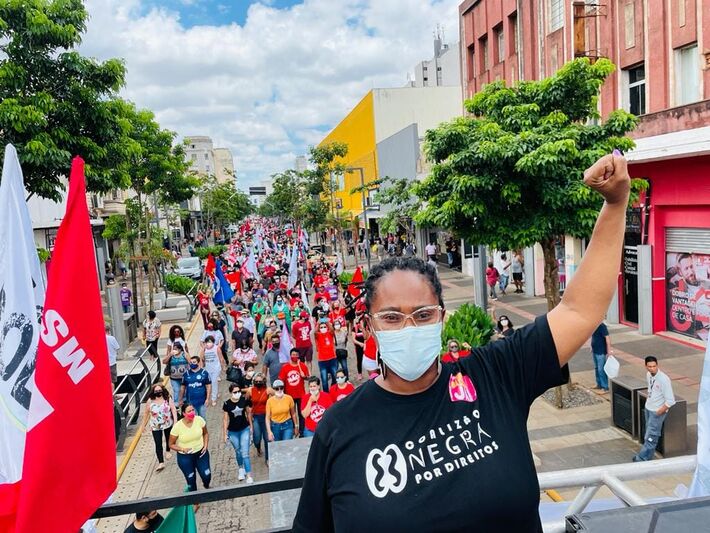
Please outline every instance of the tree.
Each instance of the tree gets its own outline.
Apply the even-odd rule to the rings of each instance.
[[[448,228],[471,242],[483,244],[499,249],[515,249],[541,243],[545,260],[545,291],[549,310],[560,302],[558,267],[555,246],[556,239],[565,234],[580,238],[590,237],[603,198],[582,183],[583,171],[600,157],[616,148],[625,151],[634,147],[634,141],[624,136],[637,125],[637,118],[622,110],[613,111],[603,124],[598,124],[597,95],[604,80],[614,71],[614,64],[603,58],[592,65],[587,58],[570,61],[552,77],[539,81],[526,81],[509,88],[501,81],[486,85],[482,91],[466,102],[466,108],[471,115],[443,124],[426,134],[426,154],[434,163],[431,174],[413,190],[426,204],[414,218],[418,223]],[[633,180],[631,202],[636,201],[645,182]]]
[[[380,229],[387,233],[396,233],[401,229],[406,233],[408,242],[412,242],[414,238],[414,218],[421,207],[421,203],[413,191],[414,182],[405,178],[394,178],[386,177],[378,182],[381,187],[374,197],[376,203],[388,208],[383,217],[378,220]]]
[[[238,222],[253,212],[253,207],[247,194],[237,188],[233,181],[220,184],[213,178],[208,181],[206,186],[202,195],[202,210],[208,213],[208,219],[212,221],[215,226],[224,227],[230,224]]]
[[[88,15],[81,0],[26,0],[0,2],[0,49],[3,57],[0,61],[0,144],[12,143],[16,146],[23,169],[26,189],[31,193],[57,201],[64,187],[60,178],[69,175],[72,156],[79,155],[86,161],[87,190],[103,192],[127,186],[129,177],[123,164],[130,148],[125,141],[125,125],[118,114],[122,103],[116,99],[117,91],[124,85],[125,67],[119,59],[112,59],[102,62],[82,56],[73,49],[80,43]]]

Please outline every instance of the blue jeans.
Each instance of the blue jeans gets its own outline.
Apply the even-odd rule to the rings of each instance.
[[[253,428],[254,426],[253,442],[256,449],[260,450],[262,439],[264,443],[265,459],[267,462],[269,458],[268,445],[268,440],[266,433],[265,414],[253,414]]]
[[[173,396],[172,397],[173,401],[177,404],[182,383],[181,380],[175,380],[171,379],[170,382]]]
[[[274,436],[274,441],[290,440],[293,439],[294,433],[294,428],[293,421],[290,419],[282,423],[278,423],[271,420],[271,430]]]
[[[639,452],[634,458],[635,461],[647,461],[652,459],[662,432],[662,427],[667,414],[667,412],[660,416],[653,412],[644,408],[645,414],[646,427],[643,446]]]
[[[593,353],[594,364],[595,366],[595,370],[596,386],[607,391],[609,387],[608,378],[604,370],[604,366],[606,361],[607,355],[605,354],[599,354]]]
[[[197,471],[202,481],[204,488],[208,488],[211,480],[211,474],[208,450],[201,458],[199,452],[190,454],[177,453],[177,460],[178,466],[185,477],[189,491],[197,491],[196,475]]]
[[[336,357],[332,359],[327,361],[319,361],[318,364],[320,370],[320,374],[322,386],[324,392],[329,392],[329,385],[327,379],[329,373],[331,377],[331,383],[335,383],[335,375],[337,371],[338,367],[338,361]]]
[[[506,292],[505,291],[509,283],[509,276],[506,274],[501,274],[499,280],[499,286],[502,292]]]
[[[313,437],[315,433],[315,432],[312,431],[306,428],[304,428],[303,432],[303,436],[306,437]]]
[[[237,463],[240,468],[244,468],[247,474],[251,472],[251,467],[249,451],[250,445],[250,429],[248,426],[240,431],[228,431],[228,438],[235,451]]]
[[[123,312],[125,313],[129,313],[130,311],[130,305],[123,305]]]

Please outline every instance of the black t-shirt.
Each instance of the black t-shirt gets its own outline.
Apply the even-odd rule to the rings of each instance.
[[[238,401],[235,402],[231,399],[225,401],[222,410],[228,414],[229,421],[227,430],[235,432],[240,431],[249,426],[248,420],[246,414],[246,408],[251,405],[251,401],[249,400],[242,394]]]
[[[252,340],[252,334],[246,328],[242,328],[242,330],[234,329],[231,335],[232,339],[235,341],[237,349],[244,343],[251,346]]]
[[[448,380],[457,366],[444,363],[439,379],[426,391],[410,396],[397,395],[383,389],[373,381],[367,382],[347,398],[328,409],[320,422],[311,446],[303,489],[293,527],[293,532],[314,531],[397,531],[542,532],[539,514],[539,488],[528,437],[526,424],[531,402],[549,388],[562,383],[559,362],[547,319],[543,315],[505,339],[474,350],[471,356],[461,360],[460,364],[475,386],[477,397],[475,402],[451,401]]]
[[[135,527],[133,521],[124,531],[124,533],[153,533],[162,523],[164,519],[159,513],[158,515],[152,519],[149,519],[149,527],[146,529],[138,529]]]

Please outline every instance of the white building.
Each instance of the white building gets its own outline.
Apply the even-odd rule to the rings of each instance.
[[[460,48],[457,42],[450,48],[448,44],[444,44],[440,34],[434,39],[434,55],[432,59],[423,61],[416,65],[414,71],[414,80],[409,80],[408,85],[412,87],[461,86],[460,55]]]
[[[308,168],[308,161],[306,157],[307,156],[301,155],[296,157],[294,165],[294,169],[298,172],[302,172]]]
[[[214,164],[214,173],[218,183],[234,183],[236,186],[236,176],[233,157],[231,151],[226,148],[213,148],[212,153]]]

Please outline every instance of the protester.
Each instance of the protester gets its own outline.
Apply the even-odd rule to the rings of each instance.
[[[282,367],[279,353],[280,347],[280,336],[276,335],[271,338],[271,347],[265,352],[262,363],[263,364],[262,371],[264,375],[268,375],[272,385],[278,377]]]
[[[299,353],[294,347],[290,352],[290,362],[283,364],[279,376],[279,380],[285,383],[285,393],[293,399],[300,419],[301,405],[302,399],[305,394],[305,381],[310,375],[308,368],[299,359]],[[276,391],[276,382],[273,386]],[[303,421],[299,424],[303,427]]]
[[[318,424],[322,418],[325,410],[333,404],[331,397],[328,392],[321,389],[321,381],[317,376],[313,376],[308,379],[309,393],[305,404],[301,412],[305,420],[304,437],[314,436]]]
[[[498,282],[500,275],[498,271],[494,266],[493,262],[488,262],[485,274],[486,274],[486,282],[489,288],[489,296],[493,301],[497,300],[496,285]]]
[[[323,322],[318,325],[315,335],[318,363],[323,389],[326,393],[329,391],[328,376],[331,378],[331,383],[335,383],[335,376],[338,366],[338,361],[335,350],[335,339],[333,326],[328,322]]]
[[[267,432],[267,437],[270,442],[288,440],[299,436],[299,419],[296,413],[296,406],[293,398],[284,392],[284,382],[280,380],[276,380],[273,385],[274,391],[274,395],[267,400],[266,406],[265,421]]]
[[[210,375],[204,368],[200,368],[200,356],[191,356],[188,371],[184,374],[178,402],[184,406],[186,403],[192,405],[200,417],[204,418],[206,415],[206,408],[209,402],[212,387]]]
[[[348,365],[347,361],[348,357],[347,343],[348,339],[348,332],[343,319],[339,319],[333,323],[334,332],[333,330],[335,345],[335,349],[338,367],[343,370],[346,376],[348,375]]]
[[[232,352],[245,345],[251,348],[253,345],[253,336],[251,332],[244,327],[244,321],[242,318],[238,318],[236,322],[236,328],[232,332],[231,336]]]
[[[220,353],[219,345],[216,344],[215,339],[211,334],[205,337],[200,353],[200,356],[204,364],[204,368],[209,375],[209,379],[211,383],[211,393],[210,395],[212,406],[216,406],[217,399],[219,395],[219,384],[221,373],[224,369],[224,363]]]
[[[155,445],[155,450],[158,463],[155,471],[162,471],[165,467],[164,463],[163,446],[163,435],[165,439],[165,450],[167,459],[171,459],[169,440],[170,431],[177,420],[177,413],[175,405],[168,390],[161,384],[155,384],[152,388],[146,403],[143,425],[151,431]]]
[[[500,338],[510,337],[515,332],[514,327],[510,318],[506,315],[501,315],[498,319],[496,326],[497,332]]]
[[[219,351],[224,342],[224,337],[222,333],[219,329],[219,320],[212,318],[210,318],[207,324],[207,327],[203,333],[201,337],[200,342],[201,346],[203,346],[207,337],[212,337],[214,344]]]
[[[251,403],[248,397],[242,393],[238,385],[233,383],[229,385],[230,398],[223,403],[223,436],[225,443],[231,443],[235,451],[238,468],[238,480],[242,482],[245,478],[248,484],[254,483],[251,473],[251,465],[249,453],[251,436],[253,432],[253,426],[251,410]]]
[[[111,333],[111,327],[108,325],[105,326],[105,332],[110,373],[111,381],[114,389],[117,383],[117,360],[118,352],[120,349],[120,345],[115,337]]]
[[[310,322],[308,312],[304,310],[299,313],[299,319],[293,323],[292,330],[294,341],[294,345],[299,354],[300,361],[308,364],[310,370],[313,357],[313,346],[311,338],[311,334],[313,329]]]
[[[264,453],[267,466],[269,458],[268,443],[265,418],[266,416],[266,404],[268,400],[275,393],[272,388],[267,387],[266,377],[262,372],[257,372],[254,377],[253,385],[248,392],[252,405],[253,431],[253,443],[259,457],[262,455],[261,446],[262,439],[264,444]]]
[[[164,519],[157,511],[152,510],[150,511],[143,511],[136,513],[136,517],[132,523],[124,530],[124,533],[154,533],[162,523]]]
[[[211,477],[211,472],[208,448],[209,437],[205,419],[197,414],[195,407],[189,403],[185,403],[182,407],[183,418],[173,425],[170,435],[170,448],[177,453],[177,463],[185,478],[189,491],[197,491],[196,472],[200,477],[204,488],[209,488]]]
[[[253,386],[253,379],[256,372],[256,366],[254,362],[248,361],[244,364],[244,383],[243,388],[247,389]]]
[[[606,325],[602,322],[593,333],[591,337],[591,348],[595,369],[596,389],[607,392],[609,388],[608,379],[604,368],[608,355],[613,353],[608,329]]]
[[[181,345],[184,353],[189,355],[189,350],[185,335],[183,328],[179,325],[174,325],[169,328],[167,345],[166,346],[166,356],[170,354],[172,350],[174,344],[177,343]]]
[[[180,397],[180,391],[185,373],[188,371],[188,361],[185,353],[183,349],[183,344],[174,341],[169,352],[162,362],[165,366],[165,374],[169,376],[172,390],[172,396],[177,402]]]
[[[122,283],[121,288],[119,292],[120,299],[122,307],[124,313],[129,313],[130,311],[131,305],[132,291],[128,288],[126,283]]]
[[[203,321],[203,325],[204,329],[207,329],[207,324],[209,320],[210,316],[210,297],[207,289],[204,293],[200,288],[197,293],[197,299],[199,311]]]
[[[258,361],[258,357],[255,351],[246,343],[243,341],[238,347],[232,354],[232,361],[236,361],[243,370],[247,362],[254,364]]]
[[[155,311],[149,310],[146,318],[143,323],[143,339],[147,347],[149,352],[153,358],[158,357],[158,344],[161,334],[161,327],[162,325],[160,321],[156,316]]]
[[[456,339],[451,339],[447,342],[448,352],[444,353],[441,358],[441,363],[455,363],[461,359],[471,355],[471,346],[467,343],[461,343]],[[459,349],[463,346],[464,350]]]
[[[644,414],[645,418],[645,426],[644,443],[641,449],[633,458],[633,462],[647,461],[652,460],[661,435],[664,422],[670,409],[675,403],[675,399],[670,378],[658,368],[658,362],[656,356],[646,356],[645,361],[647,372],[646,378],[648,389],[648,394],[645,404]]]
[[[330,394],[332,403],[336,403],[342,400],[349,395],[355,390],[354,386],[347,379],[346,373],[343,369],[339,369],[336,374],[336,385],[330,388]]]
[[[539,505],[540,493],[527,431],[527,419],[531,404],[543,391],[563,383],[562,369],[600,323],[615,292],[622,249],[630,185],[625,159],[615,154],[602,158],[585,172],[585,182],[604,197],[604,203],[582,262],[566,288],[562,301],[554,309],[522,328],[504,342],[488,343],[454,365],[441,365],[438,360],[445,311],[441,283],[434,268],[417,259],[391,258],[373,267],[365,284],[368,326],[379,351],[380,375],[330,408],[318,425],[311,444],[301,496],[292,532],[352,530],[352,517],[356,515],[358,531],[541,531]]]

